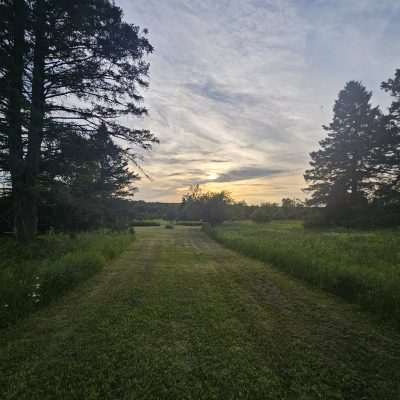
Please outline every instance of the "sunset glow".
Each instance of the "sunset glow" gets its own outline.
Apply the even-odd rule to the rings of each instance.
[[[150,115],[141,121],[132,119],[131,125],[149,127],[159,138],[162,143],[144,156],[143,168],[152,176],[152,182],[144,178],[138,183],[139,191],[135,198],[151,201],[179,201],[183,192],[192,184],[198,183],[209,189],[222,189],[230,191],[235,199],[249,202],[278,201],[283,197],[305,197],[302,189],[306,186],[302,176],[309,163],[309,153],[317,148],[324,134],[321,125],[329,123],[335,98],[345,82],[351,79],[361,80],[373,94],[372,103],[387,106],[391,100],[380,88],[381,81],[391,76],[400,63],[399,25],[400,3],[392,1],[316,1],[272,0],[231,1],[141,0],[119,0],[127,19],[149,29],[149,38],[156,49],[151,58],[151,88],[143,94]]]

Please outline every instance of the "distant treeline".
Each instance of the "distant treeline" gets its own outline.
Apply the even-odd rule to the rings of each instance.
[[[195,206],[187,204],[187,200],[180,203],[170,203],[135,201],[123,199],[111,198],[96,202],[84,202],[69,204],[64,201],[41,202],[39,208],[39,231],[43,233],[48,231],[63,232],[71,232],[88,231],[103,228],[118,230],[126,229],[140,221],[159,220],[187,222],[202,221],[214,224],[230,220],[252,220],[259,223],[264,223],[272,220],[287,219],[306,219],[318,214],[318,209],[306,206],[297,200],[283,199],[281,204],[273,203],[265,203],[261,205],[249,205],[244,202],[231,202],[223,203],[222,207],[203,203]],[[0,222],[0,232],[11,232],[13,228],[12,198],[2,197],[0,201],[0,208],[2,212]],[[213,214],[218,219],[213,218]]]

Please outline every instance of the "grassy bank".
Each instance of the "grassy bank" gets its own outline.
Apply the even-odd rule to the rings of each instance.
[[[238,223],[230,224],[209,230],[209,234],[219,242],[234,250],[268,263],[316,286],[340,296],[363,307],[385,319],[393,320],[400,326],[400,230],[364,231],[334,230],[305,230],[300,222],[286,222],[282,221],[268,224]]]
[[[73,238],[67,235],[58,234],[42,236],[30,244],[23,246],[10,239],[6,239],[1,242],[0,251],[0,327],[6,326],[57,298],[70,288],[85,280],[103,268],[106,262],[118,256],[134,238],[133,234],[121,233],[83,233]]]

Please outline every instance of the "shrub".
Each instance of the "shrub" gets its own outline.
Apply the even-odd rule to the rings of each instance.
[[[165,229],[174,229],[174,226],[171,224],[166,224],[165,227]]]
[[[232,199],[229,193],[225,191],[217,192],[204,192],[199,185],[195,185],[190,188],[189,192],[184,195],[182,199],[182,215],[184,219],[199,220],[206,221],[212,225],[217,225],[221,224],[228,219],[229,206],[233,203]]]

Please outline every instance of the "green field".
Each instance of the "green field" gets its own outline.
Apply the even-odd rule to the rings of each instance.
[[[272,399],[349,399],[394,400],[400,398],[400,336],[395,330],[375,324],[367,314],[329,294],[310,288],[263,263],[224,248],[209,238],[198,228],[180,227],[170,230],[160,227],[137,228],[137,238],[123,254],[101,271],[51,304],[0,333],[0,399],[36,400],[57,399]]]
[[[221,243],[232,249],[269,263],[273,266],[322,289],[327,290],[361,306],[382,318],[393,321],[400,327],[400,230],[358,231],[341,229],[319,230],[304,229],[301,222],[276,221],[269,224],[241,223],[226,224],[210,231],[211,236]]]

